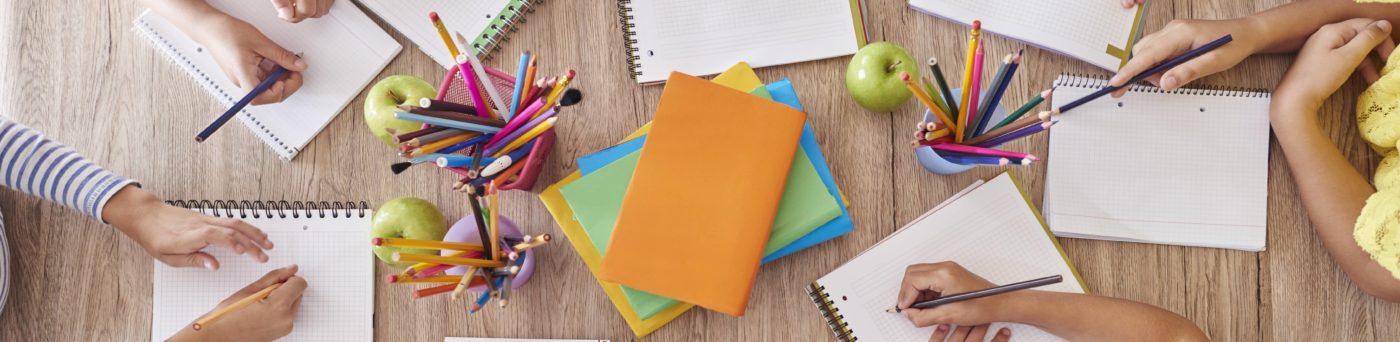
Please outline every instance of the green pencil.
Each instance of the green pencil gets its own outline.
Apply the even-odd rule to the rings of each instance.
[[[923,84],[926,90],[931,96],[936,104],[940,109],[946,113],[949,111],[948,105],[947,105],[942,97],[933,94],[938,94],[934,89],[932,84],[929,81],[927,77],[921,77],[921,81]]]
[[[936,58],[929,58],[928,63],[937,85],[942,95],[946,100],[944,102],[950,111],[946,112],[951,116],[953,120],[957,120],[956,116],[959,111],[957,100],[952,94],[950,89],[940,68],[937,64]]]
[[[1010,114],[1000,122],[994,126],[986,129],[986,131],[991,131],[1014,122],[1022,116],[1040,104],[1053,92],[1053,87],[1042,92],[1020,107]]]

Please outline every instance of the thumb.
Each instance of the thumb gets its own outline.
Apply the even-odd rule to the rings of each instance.
[[[194,267],[205,268],[209,270],[214,271],[218,269],[220,265],[217,259],[211,255],[203,252],[192,252],[192,253],[180,255],[168,254],[159,258],[160,261],[172,267]]]
[[[1337,49],[1338,50],[1358,61],[1373,50],[1377,46],[1388,38],[1392,28],[1391,23],[1385,20],[1378,20],[1368,25],[1343,46]]]
[[[271,3],[278,12],[278,17],[284,20],[289,21],[293,20],[294,18],[293,6],[294,2],[293,0],[271,0]]]
[[[289,70],[294,71],[303,71],[307,68],[307,64],[301,59],[301,57],[273,42],[269,39],[263,38],[266,39],[264,44],[260,44],[255,50],[260,56]]]

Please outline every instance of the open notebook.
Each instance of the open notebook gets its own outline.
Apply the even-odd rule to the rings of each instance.
[[[920,11],[969,25],[975,20],[981,20],[984,30],[1059,52],[1109,70],[1116,70],[1129,59],[1132,47],[1140,34],[1146,14],[1147,5],[1139,5],[1132,9],[1124,9],[1118,1],[1084,0],[1042,1],[927,0],[908,0],[911,7]]]
[[[745,61],[755,67],[762,67],[822,59],[852,54],[867,42],[863,24],[861,0],[787,0],[765,1],[728,0],[619,0],[619,15],[624,25],[624,40],[627,46],[631,71],[640,83],[664,82],[673,70],[697,76],[717,74],[724,71],[736,61]]]
[[[1225,248],[1257,251],[1265,249],[1266,231],[1269,136],[1268,108],[1270,94],[1260,91],[1181,89],[1170,92],[1148,86],[1135,86],[1120,99],[1100,98],[1057,117],[1061,121],[1050,131],[1047,176],[1044,203],[1048,223],[1057,236]],[[1062,75],[1054,82],[1057,87],[1052,102],[1055,107],[1083,96],[1108,84],[1104,79]]]
[[[211,5],[258,28],[262,33],[288,50],[301,53],[309,68],[304,74],[304,84],[298,91],[281,103],[247,107],[236,116],[284,160],[290,160],[356,96],[401,50],[401,46],[352,3],[345,1],[336,1],[328,15],[294,24],[279,19],[271,5],[265,1],[209,0]],[[247,94],[234,85],[207,52],[170,22],[147,9],[134,21],[136,29],[144,35],[226,108]],[[223,111],[218,110],[198,114],[211,120]]]
[[[524,21],[523,16],[538,0],[374,0],[357,0],[363,5],[405,36],[436,62],[445,68],[457,65],[429,18],[429,12],[436,11],[449,31],[460,32],[471,39],[475,53],[483,59],[503,41],[505,35],[514,30]]]
[[[915,328],[904,315],[884,312],[895,305],[905,268],[911,264],[953,261],[996,284],[1005,284],[1058,274],[1065,278],[1065,282],[1042,287],[1037,290],[1085,293],[1085,287],[1049,232],[1041,222],[1030,201],[1009,173],[1004,173],[931,211],[810,285],[807,291],[839,341],[926,341],[931,335],[934,328]],[[1029,325],[996,323],[991,331],[1009,325],[1017,341],[1054,341],[1060,339]]]
[[[174,205],[190,208],[205,214],[223,217],[239,217],[267,233],[276,247],[268,252],[270,261],[261,264],[244,255],[236,255],[222,248],[210,248],[205,250],[220,260],[221,268],[217,271],[195,268],[173,268],[157,262],[154,269],[152,321],[152,340],[164,340],[212,309],[222,300],[274,269],[293,264],[299,265],[298,276],[305,278],[309,285],[305,291],[294,323],[295,329],[283,341],[371,341],[373,337],[374,260],[367,239],[372,213],[365,203],[209,201],[172,201]]]

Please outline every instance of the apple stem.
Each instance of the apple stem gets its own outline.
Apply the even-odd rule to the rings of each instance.
[[[895,68],[896,68],[902,64],[902,60],[896,60],[895,63],[887,67],[887,72],[895,70]]]

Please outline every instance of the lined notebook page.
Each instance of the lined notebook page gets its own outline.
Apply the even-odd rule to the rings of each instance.
[[[461,32],[465,37],[472,38],[484,33],[494,18],[512,1],[508,0],[409,0],[357,0],[362,4],[410,40],[432,59],[446,69],[455,65],[454,60],[441,38],[436,28],[429,19],[429,12],[436,11],[449,31]],[[467,47],[459,46],[459,51],[466,51]]]
[[[329,218],[243,219],[267,233],[275,245],[269,252],[270,262],[260,264],[245,256],[217,247],[205,250],[220,260],[221,268],[217,271],[194,268],[174,268],[156,262],[153,281],[152,340],[164,340],[212,309],[221,301],[274,269],[295,263],[299,265],[298,276],[305,278],[308,284],[294,322],[295,329],[283,341],[371,341],[373,337],[374,274],[373,255],[367,242],[371,213],[366,212],[364,216]]]
[[[1256,251],[1265,249],[1269,142],[1268,93],[1191,89],[1165,94],[1159,88],[1139,86],[1120,99],[1105,97],[1088,103],[1058,117],[1061,121],[1050,131],[1045,210],[1050,227],[1059,236],[1226,248]],[[1105,84],[1105,80],[1061,75],[1051,104],[1056,107],[1090,93]]]
[[[209,4],[256,27],[266,36],[288,50],[301,53],[309,68],[304,74],[304,84],[298,91],[281,103],[246,107],[237,117],[284,159],[291,159],[348,104],[354,99],[400,50],[401,46],[352,3],[345,1],[336,1],[328,15],[294,24],[278,19],[275,8],[265,1],[213,0]],[[226,108],[241,98],[247,93],[235,86],[205,49],[197,44],[168,21],[148,10],[135,20],[136,27],[211,94]],[[212,120],[221,114],[220,110],[194,114]]]
[[[1137,9],[1125,9],[1116,1],[1079,0],[1067,1],[993,1],[971,0],[909,0],[909,4],[917,10],[968,25],[975,20],[981,20],[984,32],[991,32],[1070,56],[1109,70],[1117,70],[1123,59],[1106,53],[1110,45],[1122,49],[1136,33],[1132,31]],[[965,36],[959,45],[967,42]]]
[[[859,48],[849,0],[785,0],[763,1],[732,0],[630,0],[638,69],[638,82],[645,83],[664,81],[673,70],[698,76],[720,73],[736,62],[744,61],[755,67],[761,67],[821,59],[852,54]]]
[[[1040,290],[1083,293],[1082,286],[1009,174],[1002,174],[910,225],[817,281],[859,341],[926,341],[934,328],[916,328],[901,314],[888,313],[883,311],[894,306],[905,269],[908,265],[952,261],[996,284],[1005,284],[1058,274],[1064,277],[1064,282],[1040,288]],[[1017,341],[1057,341],[1056,337],[1028,325],[993,323],[992,332],[1002,326],[1010,326]]]

